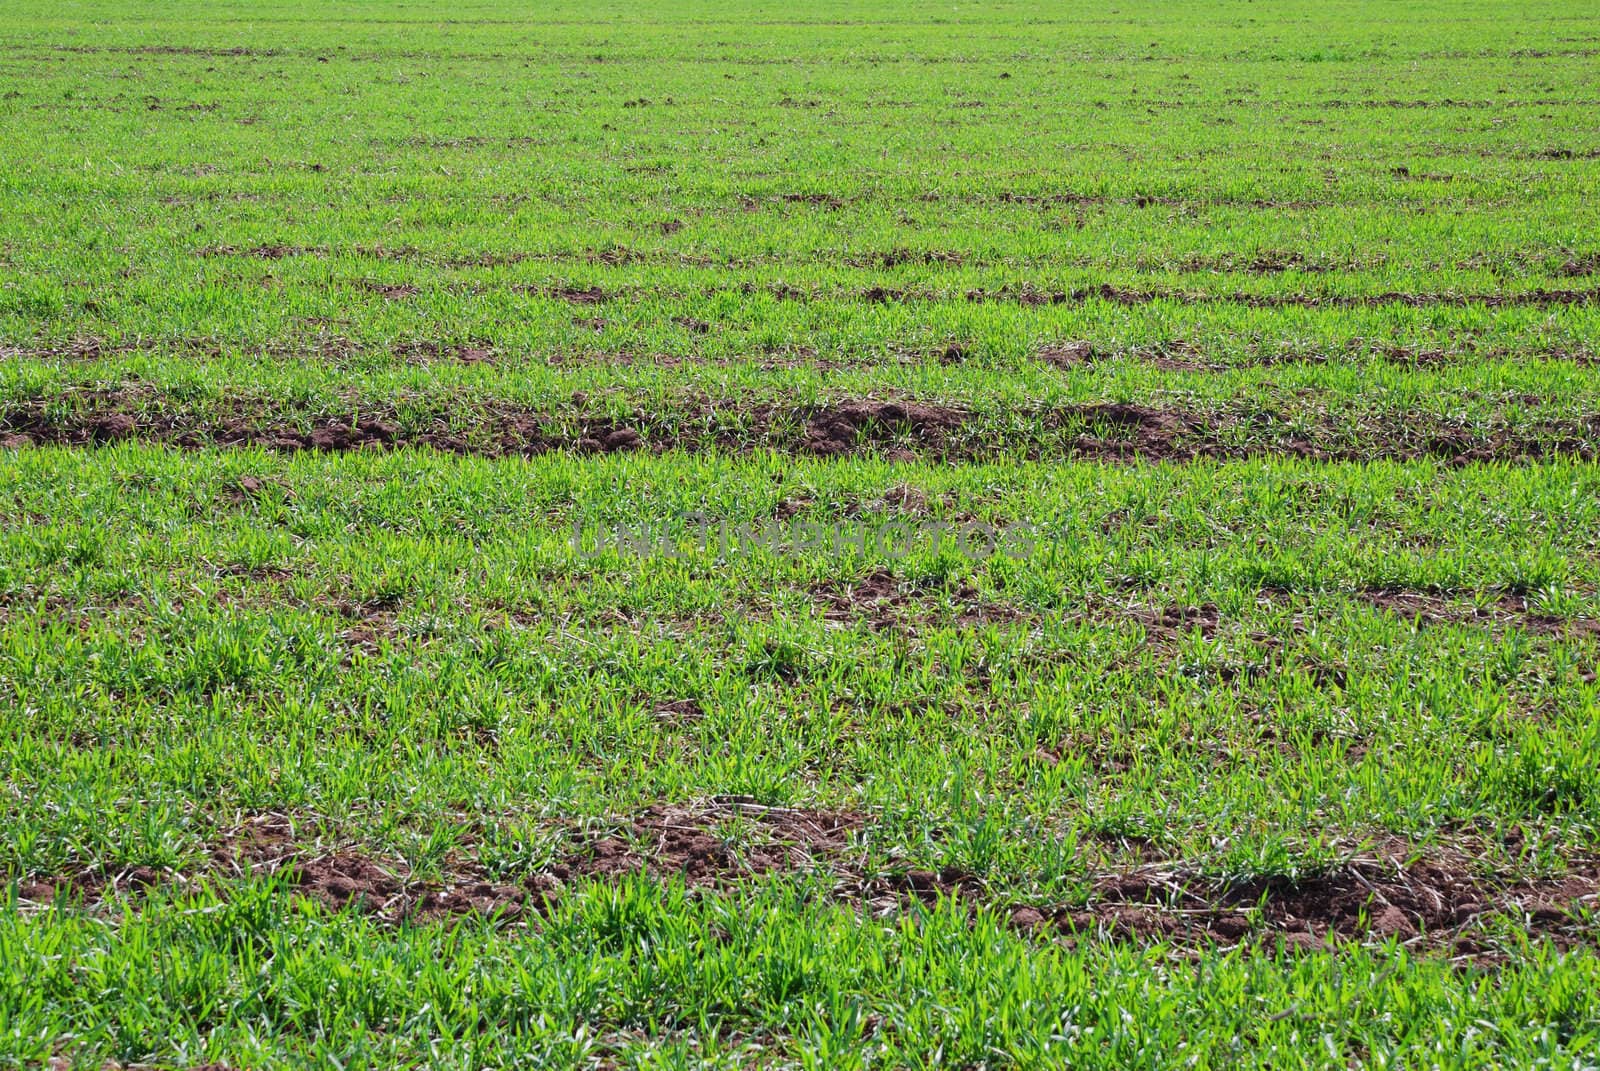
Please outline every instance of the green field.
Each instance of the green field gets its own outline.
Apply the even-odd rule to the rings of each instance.
[[[1600,9],[1573,0],[999,3],[611,3],[14,0],[0,24],[0,1067],[421,1068],[1600,1067]]]

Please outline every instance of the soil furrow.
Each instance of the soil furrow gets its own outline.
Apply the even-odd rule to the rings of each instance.
[[[335,452],[426,447],[450,453],[490,457],[531,456],[556,451],[581,453],[774,450],[801,456],[834,457],[875,454],[894,460],[970,461],[1021,456],[1034,460],[1183,461],[1281,455],[1331,461],[1433,458],[1447,462],[1510,461],[1525,463],[1568,457],[1590,460],[1600,455],[1600,414],[1471,425],[1430,414],[1287,414],[1262,410],[1206,412],[1106,403],[984,413],[933,404],[853,399],[830,404],[784,405],[726,400],[686,402],[682,407],[600,413],[584,410],[585,398],[575,396],[571,409],[544,412],[491,401],[441,409],[430,418],[410,411],[403,417],[385,404],[352,404],[359,417],[331,418],[260,399],[229,399],[225,411],[198,414],[156,393],[130,388],[11,402],[0,409],[0,445],[12,449],[39,444],[85,446],[132,440],[170,444],[178,447],[253,446],[276,450]]]

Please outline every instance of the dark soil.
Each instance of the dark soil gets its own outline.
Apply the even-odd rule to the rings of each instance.
[[[1541,635],[1600,636],[1600,620],[1589,618],[1563,618],[1531,610],[1525,597],[1506,595],[1489,604],[1466,603],[1433,593],[1398,590],[1372,590],[1359,593],[1359,597],[1373,606],[1403,619],[1424,624],[1471,624],[1493,626],[1515,626]]]
[[[354,908],[390,921],[439,919],[475,913],[511,921],[545,908],[569,882],[644,874],[697,886],[727,888],[760,876],[817,872],[834,877],[837,896],[879,913],[899,904],[957,898],[974,909],[997,906],[982,881],[964,872],[909,870],[867,875],[854,855],[866,822],[859,814],[762,805],[745,797],[723,797],[702,805],[657,805],[587,833],[569,825],[572,848],[553,866],[518,883],[494,882],[474,859],[451,856],[433,881],[414,880],[401,861],[384,861],[351,847],[329,849],[284,815],[261,815],[220,838],[201,872],[175,874],[139,867],[113,874],[26,879],[17,888],[21,898],[35,902],[97,902],[207,875],[225,878],[278,873],[299,893],[332,909]],[[1418,863],[1404,847],[1309,876],[1224,881],[1159,864],[1093,878],[1089,896],[1082,903],[1017,905],[1004,909],[1015,926],[1075,938],[1096,935],[1116,940],[1235,945],[1273,940],[1309,949],[1337,939],[1391,939],[1488,961],[1497,956],[1484,922],[1509,919],[1517,931],[1567,947],[1596,942],[1594,928],[1573,915],[1575,907],[1600,905],[1600,867],[1576,863],[1563,878],[1512,880],[1483,875],[1466,856],[1438,852]],[[1096,764],[1112,770],[1127,767],[1109,755]]]
[[[1217,606],[1208,603],[1200,606],[1177,606],[1155,609],[1135,608],[1124,611],[1128,616],[1142,625],[1146,632],[1148,642],[1156,644],[1168,643],[1197,631],[1204,637],[1208,638],[1214,635],[1220,623],[1220,616]]]
[[[598,305],[608,301],[611,295],[598,286],[580,287],[562,285],[546,287],[518,287],[521,292],[553,298],[577,305],[586,306]]]
[[[945,432],[961,425],[965,417],[954,409],[908,403],[862,401],[817,409],[809,418],[802,449],[808,452],[828,456],[848,454],[864,443],[881,444],[887,441],[905,439],[923,447],[941,444]]]
[[[1164,371],[1193,372],[1217,371],[1229,366],[1203,360],[1199,349],[1185,342],[1177,341],[1150,348],[1131,351],[1132,355],[1145,364]],[[1038,360],[1064,370],[1092,367],[1114,355],[1086,341],[1074,341],[1049,345],[1039,350],[1035,355]]]
[[[340,852],[292,865],[289,870],[298,889],[337,910],[354,902],[379,913],[390,913],[405,892],[404,881],[369,858],[356,852]]]
[[[1319,460],[1436,459],[1455,464],[1494,460],[1524,463],[1562,457],[1590,460],[1600,455],[1600,416],[1465,428],[1434,417],[1370,416],[1357,428],[1323,415],[1303,424],[1275,412],[1194,412],[1121,403],[1090,404],[983,416],[951,407],[906,401],[849,400],[827,405],[798,406],[695,400],[677,409],[634,410],[630,419],[584,412],[586,401],[549,414],[492,402],[438,414],[431,422],[402,424],[397,414],[381,405],[362,404],[358,420],[308,419],[277,403],[241,398],[224,414],[192,416],[146,387],[74,393],[68,407],[41,398],[14,402],[0,411],[0,440],[12,449],[31,444],[94,445],[129,439],[169,443],[178,447],[255,446],[284,451],[431,448],[449,453],[492,457],[529,456],[553,451],[610,452],[640,449],[737,452],[758,448],[829,457],[875,452],[892,460],[968,461],[1021,454],[1032,459],[1185,461],[1283,455]]]
[[[664,701],[656,705],[653,713],[656,719],[664,724],[673,725],[683,725],[696,723],[704,719],[705,713],[699,700],[692,698]]]
[[[843,262],[851,267],[889,269],[909,264],[959,266],[966,260],[965,254],[956,251],[940,250],[921,251],[898,248],[890,250],[845,257]]]
[[[328,252],[327,248],[295,246],[273,243],[246,248],[242,248],[230,245],[220,245],[208,246],[197,250],[196,255],[204,257],[215,257],[238,256],[269,260],[277,260],[306,255],[326,256]]]
[[[1227,361],[1216,360],[1194,343],[1181,339],[1125,350],[1107,349],[1082,340],[1048,344],[1034,353],[1035,359],[1064,370],[1090,368],[1121,354],[1162,371],[1208,373],[1238,369],[1378,361],[1411,368],[1463,364],[1476,360],[1553,361],[1593,366],[1597,355],[1583,347],[1545,347],[1512,354],[1499,349],[1477,352],[1469,343],[1454,349],[1428,349],[1357,339],[1341,349],[1278,349],[1242,353]],[[254,348],[259,355],[280,359],[302,359],[310,355],[331,361],[372,360],[389,355],[411,363],[429,364],[448,359],[466,364],[491,362],[496,355],[492,341],[445,342],[429,339],[406,339],[391,344],[358,342],[342,337],[322,337],[298,341],[266,343]],[[19,346],[0,345],[0,359],[91,361],[124,353],[175,350],[215,359],[224,352],[218,339],[199,336],[166,340],[136,339],[110,340],[91,336]],[[543,357],[551,365],[631,366],[652,363],[670,366],[747,367],[750,357],[652,354],[616,350],[578,353],[552,352]],[[867,354],[819,356],[813,347],[798,345],[762,355],[759,368],[805,368],[823,371],[880,368],[883,358]],[[907,346],[890,347],[897,364],[931,360],[947,366],[967,363],[978,351],[956,339],[930,350]],[[531,291],[586,307],[601,304],[618,296],[598,289],[535,288]],[[767,294],[779,300],[806,300],[814,296],[788,285],[763,288],[742,284],[740,294]],[[1568,262],[1557,274],[1594,274],[1598,254],[1589,254]],[[709,334],[715,324],[684,315],[673,320],[695,334]],[[862,293],[877,303],[905,298],[905,292],[874,287]],[[599,332],[610,322],[601,316],[577,314],[571,323]],[[709,288],[707,297],[723,293]]]
[[[278,488],[278,492],[291,500],[294,496],[294,491],[280,480],[246,475],[240,478],[224,495],[224,499],[231,504],[240,505],[260,499],[268,491],[269,485]]]
[[[752,875],[809,871],[837,864],[851,846],[854,833],[862,827],[861,818],[855,814],[766,806],[747,799],[725,796],[706,807],[652,806],[632,818],[621,828],[601,833],[552,869],[552,875],[563,882],[584,877],[604,877],[643,872],[660,877],[680,877],[692,885],[727,884]],[[758,831],[756,837],[731,832],[752,826]]]
[[[429,364],[441,361],[451,361],[462,364],[492,363],[495,357],[493,346],[486,342],[462,343],[442,343],[425,339],[417,339],[398,343],[394,349],[394,355],[412,363]]]
[[[644,439],[638,431],[630,427],[614,425],[608,422],[601,422],[587,426],[585,435],[577,443],[577,450],[587,453],[608,453],[632,451],[645,447]]]
[[[1106,354],[1091,343],[1084,341],[1075,341],[1047,346],[1038,351],[1037,356],[1039,360],[1056,367],[1064,369],[1070,369],[1090,366],[1105,358]]]
[[[1538,288],[1527,292],[1433,293],[1392,291],[1366,295],[1335,295],[1219,293],[1167,290],[1136,290],[1105,284],[1096,287],[1066,290],[1039,290],[1026,285],[1018,287],[1005,286],[997,290],[974,289],[965,292],[968,303],[1015,303],[1027,306],[1054,306],[1098,300],[1120,305],[1139,305],[1167,302],[1184,305],[1228,303],[1257,308],[1353,308],[1397,305],[1411,307],[1468,307],[1503,308],[1523,306],[1546,307],[1600,303],[1600,288],[1577,290]],[[936,299],[937,295],[900,291],[895,294],[898,301],[915,298]]]
[[[783,202],[818,206],[833,210],[839,209],[844,203],[839,197],[829,194],[812,192],[814,193],[788,193],[780,195],[779,200]]]
[[[1472,955],[1489,951],[1473,924],[1490,915],[1520,917],[1528,934],[1568,943],[1581,939],[1571,911],[1580,901],[1593,905],[1600,890],[1600,876],[1590,867],[1565,878],[1526,883],[1498,882],[1470,870],[1464,862],[1426,862],[1403,867],[1390,860],[1379,860],[1302,878],[1259,879],[1232,884],[1200,881],[1152,872],[1105,879],[1098,884],[1089,903],[1078,909],[1024,907],[1013,909],[1013,920],[1027,926],[1050,926],[1067,933],[1099,933],[1125,939],[1179,938],[1237,944],[1256,934],[1281,936],[1290,943],[1309,947],[1333,939],[1394,938]]]
[[[1531,155],[1530,159],[1545,160],[1600,159],[1600,149],[1576,150],[1569,148],[1552,148],[1535,152]]]
[[[389,284],[371,281],[366,281],[362,283],[363,288],[380,295],[388,300],[399,300],[413,296],[419,293],[419,288],[409,284]]]
[[[391,919],[411,918],[424,919],[475,913],[514,919],[549,893],[549,882],[537,877],[521,885],[493,883],[474,861],[455,858],[442,868],[441,880],[429,882],[412,881],[402,861],[380,861],[354,848],[327,850],[311,838],[311,829],[299,828],[285,815],[261,815],[223,837],[211,853],[211,871],[228,876],[280,873],[286,875],[297,891],[335,910],[352,906]]]
[[[416,881],[400,859],[382,860],[352,847],[329,848],[318,841],[312,828],[279,814],[259,815],[218,838],[201,870],[176,875],[138,866],[110,876],[91,873],[25,880],[18,888],[21,898],[44,904],[63,897],[76,902],[96,902],[168,883],[189,881],[204,876],[231,878],[277,874],[285,877],[296,891],[334,910],[352,907],[391,920],[440,918],[473,913],[515,919],[559,896],[562,886],[572,881],[646,873],[662,879],[679,877],[692,885],[727,885],[754,875],[836,869],[841,866],[862,823],[858,815],[801,808],[768,807],[745,798],[722,797],[704,806],[653,806],[590,837],[571,830],[581,845],[547,870],[517,883],[495,882],[475,860],[455,853],[441,865],[438,880]],[[690,708],[681,702],[667,706],[686,716]]]
[[[1004,910],[1013,925],[1033,932],[1065,935],[1070,941],[1090,936],[1141,943],[1163,939],[1183,945],[1279,943],[1311,949],[1339,940],[1398,940],[1413,946],[1491,961],[1498,957],[1483,924],[1494,918],[1509,919],[1531,938],[1549,938],[1561,947],[1596,943],[1595,929],[1573,913],[1582,906],[1593,910],[1600,901],[1600,871],[1590,864],[1573,869],[1568,876],[1527,882],[1497,880],[1474,871],[1467,860],[1435,861],[1404,865],[1391,858],[1362,861],[1315,875],[1229,882],[1199,878],[1156,867],[1095,878],[1088,900],[1080,905],[1016,904]],[[861,883],[856,895],[880,911],[909,900],[931,904],[943,898],[956,898],[976,907],[994,906],[978,880],[960,871],[895,873]]]
[[[978,590],[965,579],[946,586],[906,581],[883,569],[879,569],[852,583],[827,582],[819,585],[812,591],[826,619],[843,623],[864,619],[875,628],[883,629],[899,627],[913,630],[951,618],[940,606],[947,601],[954,605],[954,624],[970,625],[1017,620],[1022,616],[1015,607],[982,599]]]
[[[112,874],[93,872],[56,875],[36,876],[23,881],[18,885],[18,898],[39,903],[48,903],[63,899],[72,902],[94,902],[113,896],[138,892],[161,883],[165,876],[160,870],[146,866],[132,866]]]
[[[515,920],[543,896],[536,883],[525,885],[499,884],[485,880],[471,868],[448,874],[442,883],[409,883],[393,870],[357,852],[343,851],[293,864],[287,869],[298,891],[337,911],[352,906],[386,917],[421,919],[477,914]]]
[[[1567,277],[1579,277],[1600,274],[1600,252],[1590,252],[1585,254],[1574,256],[1563,263],[1557,274]]]
[[[1189,460],[1201,456],[1214,456],[1211,451],[1222,447],[1214,438],[1208,443],[1203,418],[1189,413],[1121,403],[1108,403],[1075,407],[1052,415],[1058,426],[1079,425],[1084,429],[1074,440],[1072,455],[1085,458]]]

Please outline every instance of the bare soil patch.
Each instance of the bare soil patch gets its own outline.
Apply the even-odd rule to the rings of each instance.
[[[910,403],[858,401],[818,409],[812,413],[807,425],[802,449],[810,453],[833,456],[849,453],[864,442],[880,444],[897,438],[910,440],[918,446],[937,446],[942,440],[943,433],[960,426],[964,419],[960,411],[950,408]]]
[[[18,898],[39,903],[51,903],[63,899],[72,902],[95,902],[111,896],[133,894],[158,884],[163,880],[163,874],[157,869],[145,866],[132,866],[110,874],[89,871],[54,875],[36,875],[20,882],[18,886]]]
[[[427,339],[413,339],[398,343],[394,348],[394,354],[410,363],[426,365],[441,362],[451,362],[470,365],[492,363],[496,357],[493,345],[486,341],[475,341],[467,343],[444,343]]]
[[[1600,159],[1600,149],[1577,149],[1558,147],[1536,151],[1530,155],[1530,159],[1553,161],[1560,160]]]
[[[802,872],[834,866],[849,851],[863,822],[859,814],[767,806],[746,798],[722,797],[704,806],[652,805],[619,826],[598,833],[552,868],[552,874],[562,882],[584,877],[609,877],[642,872],[661,877],[681,877],[691,885],[725,884],[753,875]]]
[[[385,283],[368,280],[361,284],[362,288],[374,293],[378,294],[387,300],[400,300],[414,296],[421,291],[415,285],[403,283]]]
[[[261,815],[226,834],[210,852],[211,872],[230,877],[283,873],[300,893],[336,910],[351,906],[388,918],[434,918],[474,913],[515,919],[548,884],[539,878],[520,885],[491,882],[481,866],[466,858],[451,858],[443,868],[440,880],[428,882],[413,881],[403,860],[381,860],[357,849],[347,847],[330,850],[312,840],[287,815]]]
[[[812,593],[827,620],[845,623],[863,619],[877,629],[898,628],[918,629],[951,618],[955,624],[966,626],[1019,620],[1023,615],[1016,607],[983,599],[980,593],[969,581],[961,580],[948,586],[919,583],[899,578],[886,569],[878,569],[855,581],[846,583],[831,581],[817,585]],[[940,607],[947,600],[953,607],[953,618]]]
[[[889,250],[868,253],[844,258],[844,263],[852,267],[889,269],[909,264],[958,266],[965,262],[966,254],[949,250],[914,250],[898,248]]]
[[[1083,429],[1072,444],[1075,456],[1088,458],[1131,459],[1135,458],[1185,460],[1207,455],[1222,446],[1213,439],[1208,445],[1203,418],[1186,412],[1122,403],[1105,403],[1066,408],[1050,415],[1056,426],[1078,425]]]
[[[1142,626],[1150,643],[1155,644],[1171,643],[1193,632],[1208,638],[1215,634],[1220,624],[1220,612],[1215,605],[1209,603],[1197,606],[1173,606],[1157,608],[1134,607],[1122,611],[1126,616]]]
[[[517,292],[556,299],[580,306],[590,306],[603,304],[613,296],[599,286],[582,287],[570,285],[555,285],[553,286],[519,286],[514,288]]]
[[[1404,619],[1424,624],[1466,624],[1521,628],[1537,634],[1556,636],[1600,636],[1600,620],[1582,617],[1564,618],[1531,609],[1527,599],[1517,595],[1502,595],[1490,603],[1467,603],[1434,593],[1402,590],[1379,589],[1360,592],[1359,597],[1372,606]]]
[[[806,193],[786,193],[779,195],[778,200],[784,203],[799,204],[822,207],[831,210],[836,210],[842,207],[844,203],[842,199],[832,194],[816,192]]]
[[[197,255],[204,257],[240,256],[268,260],[278,260],[305,255],[327,256],[328,250],[324,247],[310,247],[277,243],[264,243],[252,247],[244,248],[228,245],[215,245],[202,248],[197,251]]]
[[[1600,875],[1590,866],[1564,877],[1532,881],[1499,881],[1477,872],[1464,860],[1427,861],[1406,865],[1380,858],[1352,863],[1329,872],[1297,878],[1256,879],[1233,883],[1199,880],[1156,870],[1100,879],[1088,904],[1078,909],[1017,907],[1012,921],[1028,927],[1048,926],[1072,934],[1097,933],[1124,939],[1178,938],[1236,945],[1254,935],[1279,936],[1292,944],[1311,947],[1336,939],[1394,939],[1471,956],[1490,952],[1478,924],[1492,915],[1520,920],[1529,935],[1568,944],[1585,940],[1584,929],[1573,915],[1574,908],[1596,906]]]
[[[1068,369],[1090,367],[1109,355],[1088,341],[1074,341],[1049,345],[1042,348],[1036,354],[1038,359],[1057,368]]]
[[[1600,251],[1594,251],[1577,255],[1565,260],[1557,273],[1566,277],[1582,277],[1596,274],[1600,274]]]
[[[456,850],[440,865],[437,879],[419,880],[399,858],[380,858],[358,847],[323,845],[309,826],[283,814],[260,814],[217,837],[201,867],[178,873],[137,866],[112,875],[88,872],[52,877],[30,877],[19,885],[19,896],[39,904],[60,899],[89,905],[166,884],[181,884],[207,878],[284,877],[297,892],[334,910],[352,907],[391,921],[436,919],[471,914],[516,919],[559,897],[562,887],[575,881],[643,873],[664,879],[680,878],[692,886],[729,885],[753,876],[797,873],[841,866],[863,823],[859,815],[813,809],[766,806],[743,797],[721,797],[704,804],[656,805],[631,816],[583,828],[565,824],[575,847],[549,868],[514,882],[496,881],[476,859]]]
[[[395,918],[427,919],[472,914],[514,919],[522,915],[542,892],[535,883],[516,885],[490,882],[480,873],[458,871],[448,874],[444,882],[409,883],[397,872],[358,852],[344,851],[294,864],[290,870],[297,890],[337,911],[353,904],[380,915]]]

